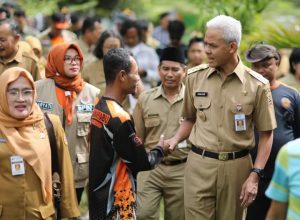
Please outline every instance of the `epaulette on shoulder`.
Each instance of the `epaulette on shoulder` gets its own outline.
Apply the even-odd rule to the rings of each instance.
[[[29,53],[25,51],[23,51],[22,56],[29,58],[35,61],[37,61],[37,58]]]
[[[250,69],[247,69],[247,72],[252,76],[264,84],[266,84],[270,82],[260,74]]]
[[[188,69],[187,74],[190,74],[198,71],[201,70],[207,69],[209,67],[208,64],[201,64],[192,68]]]

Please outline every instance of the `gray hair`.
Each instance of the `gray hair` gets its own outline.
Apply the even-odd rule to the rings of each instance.
[[[213,28],[220,29],[223,31],[224,35],[224,40],[226,43],[235,42],[239,45],[238,46],[240,45],[242,33],[242,29],[240,21],[232,17],[224,15],[219,15],[215,17],[207,22],[206,25],[207,28]]]

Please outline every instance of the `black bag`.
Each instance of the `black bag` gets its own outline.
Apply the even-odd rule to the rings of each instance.
[[[54,128],[52,123],[47,113],[44,113],[44,120],[46,127],[50,143],[51,151],[51,158],[52,178],[52,185],[53,191],[54,203],[56,211],[55,218],[56,220],[60,220],[61,218],[60,201],[61,203],[61,189],[60,172],[58,155],[56,138],[55,137]]]

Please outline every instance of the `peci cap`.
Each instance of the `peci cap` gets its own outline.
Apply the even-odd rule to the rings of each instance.
[[[164,61],[165,60],[178,62],[182,64],[185,64],[185,58],[183,53],[180,49],[173,47],[168,47],[164,49],[163,48],[160,58],[160,62]]]
[[[254,63],[259,62],[265,59],[270,58],[275,58],[275,59],[280,61],[280,56],[275,47],[274,46],[262,43],[258,43],[260,44],[257,44],[252,47],[245,52],[245,56],[246,60],[250,63]]]
[[[56,12],[52,14],[51,19],[53,24],[55,28],[60,29],[65,29],[69,28],[69,23],[66,19],[65,15],[61,13],[57,12]]]

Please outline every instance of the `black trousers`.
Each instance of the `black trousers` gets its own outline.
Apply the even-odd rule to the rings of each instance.
[[[246,220],[265,220],[267,213],[271,203],[271,200],[267,197],[265,196],[265,192],[271,180],[269,179],[261,179],[259,183],[258,189],[258,193],[256,198],[254,202],[248,207],[247,211],[247,215]]]

